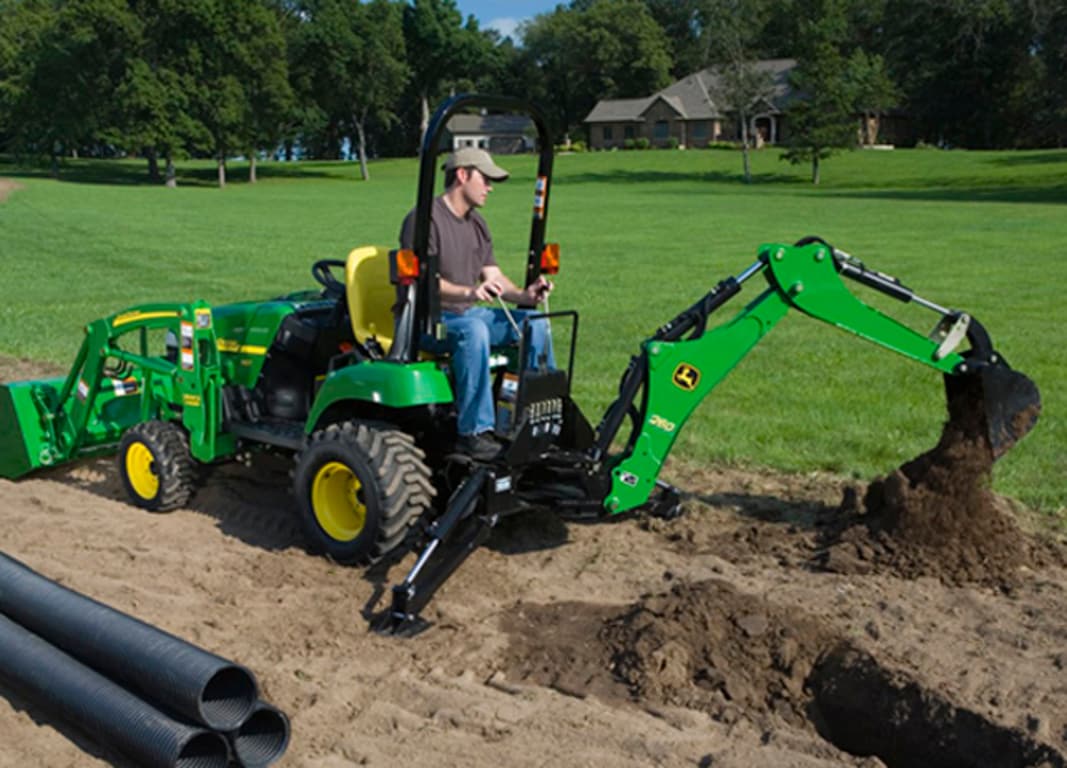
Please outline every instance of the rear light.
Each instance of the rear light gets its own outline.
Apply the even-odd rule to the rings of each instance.
[[[560,261],[560,249],[558,243],[549,243],[544,246],[541,255],[541,274],[557,275],[559,271]]]
[[[404,286],[410,285],[418,279],[419,273],[419,261],[414,251],[409,249],[399,249],[390,252],[390,279],[393,284]]]

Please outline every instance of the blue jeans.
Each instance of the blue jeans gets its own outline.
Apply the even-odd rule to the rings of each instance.
[[[517,343],[519,338],[502,309],[474,306],[461,315],[443,310],[441,317],[447,331],[447,337],[443,342],[429,338],[423,338],[422,347],[429,352],[450,352],[458,417],[458,434],[471,435],[493,430],[495,426],[495,410],[489,364],[490,349]],[[531,321],[530,343],[526,360],[527,368],[537,368],[542,354],[547,355],[546,362],[548,368],[555,368],[555,363],[548,320]],[[515,309],[511,314],[521,330],[525,318],[536,311]]]

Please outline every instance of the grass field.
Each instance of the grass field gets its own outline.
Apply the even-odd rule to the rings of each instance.
[[[575,308],[582,313],[575,395],[594,424],[615,392],[619,376],[640,341],[723,278],[753,263],[758,245],[818,234],[941,304],[968,311],[981,320],[1006,358],[1039,383],[1045,408],[1036,430],[997,465],[995,488],[1048,512],[1062,515],[1067,501],[1067,386],[1063,382],[1067,318],[1061,291],[1067,288],[1067,151],[985,152],[897,151],[852,152],[826,162],[820,188],[808,184],[809,168],[781,163],[773,150],[754,154],[755,184],[740,183],[740,155],[725,151],[626,152],[566,155],[557,157],[548,237],[561,243],[564,263],[552,309]],[[262,297],[310,285],[309,265],[318,258],[342,258],[355,244],[394,244],[400,220],[414,202],[416,165],[412,159],[373,162],[369,184],[358,180],[358,166],[338,163],[262,164],[258,185],[243,184],[246,168],[235,165],[226,190],[213,188],[214,169],[208,163],[182,165],[177,191],[145,185],[143,164],[82,161],[66,165],[60,183],[0,161],[0,172],[24,186],[0,206],[0,353],[69,365],[86,321],[144,301],[200,299],[216,302]],[[692,458],[801,471],[825,470],[869,479],[934,444],[945,411],[939,374],[802,316],[790,316],[711,395],[682,433],[675,452]],[[517,275],[526,245],[534,169],[533,158],[507,159],[514,179],[496,188],[486,211],[504,268]],[[863,293],[864,298],[926,332],[935,322],[931,313]],[[725,319],[755,293],[754,287],[718,314]]]

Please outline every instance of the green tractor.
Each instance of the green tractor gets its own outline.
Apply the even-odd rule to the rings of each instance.
[[[211,307],[204,303],[141,305],[89,324],[76,363],[67,377],[0,386],[0,476],[11,478],[92,453],[117,451],[118,471],[132,503],[157,512],[183,506],[196,490],[200,467],[237,458],[251,450],[280,450],[294,455],[293,491],[309,547],[343,564],[369,564],[414,545],[420,553],[381,617],[384,629],[415,629],[420,611],[447,577],[484,541],[500,518],[545,505],[574,516],[610,516],[641,508],[666,516],[679,512],[679,492],[659,479],[660,470],[689,416],[705,397],[792,308],[944,373],[949,402],[978,408],[994,459],[1032,429],[1041,405],[1037,387],[1000,358],[982,325],[965,313],[939,306],[818,238],[759,246],[755,262],[722,281],[643,341],[622,376],[618,396],[594,429],[570,396],[578,318],[574,310],[530,315],[518,349],[500,349],[493,362],[502,416],[497,433],[505,447],[492,461],[477,461],[456,452],[455,410],[446,357],[430,357],[419,348],[422,338],[442,335],[437,259],[428,249],[435,171],[451,117],[473,109],[526,114],[536,129],[539,154],[524,284],[558,270],[558,246],[545,243],[554,150],[541,112],[521,99],[460,94],[438,108],[425,134],[420,161],[413,251],[358,247],[344,261],[320,260],[311,269],[321,288],[257,302]],[[846,288],[845,278],[932,311],[938,318],[930,335],[917,332],[864,303]],[[567,368],[525,365],[530,323],[554,321],[570,330]],[[711,328],[708,319],[753,280],[762,287],[735,316]]]

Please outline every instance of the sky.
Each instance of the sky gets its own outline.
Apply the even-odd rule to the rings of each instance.
[[[478,19],[480,28],[494,28],[505,36],[513,36],[519,23],[538,14],[552,11],[556,6],[566,0],[457,0],[457,5],[465,20],[468,15],[473,15]]]

